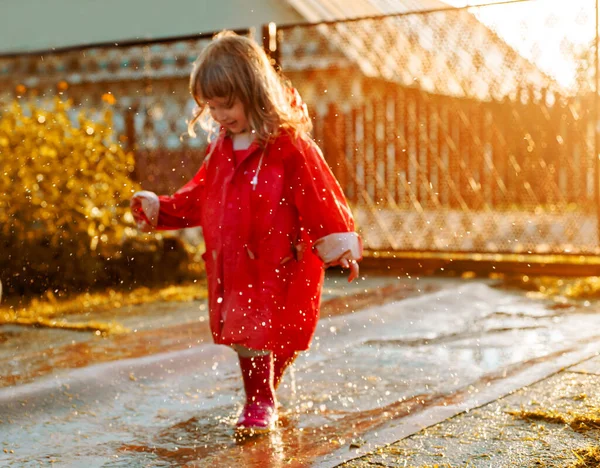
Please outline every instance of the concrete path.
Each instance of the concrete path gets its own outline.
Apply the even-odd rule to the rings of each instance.
[[[597,353],[600,318],[595,304],[582,304],[568,308],[520,292],[503,289],[491,281],[453,279],[368,277],[349,290],[342,278],[329,277],[325,311],[311,350],[297,361],[294,380],[288,374],[279,393],[282,409],[281,426],[271,435],[237,442],[231,429],[241,405],[241,383],[234,352],[210,343],[206,330],[205,303],[159,305],[129,314],[126,325],[139,324],[138,331],[125,337],[93,340],[81,338],[68,343],[61,331],[52,330],[57,346],[39,345],[46,331],[28,329],[29,345],[20,344],[13,358],[13,372],[27,375],[0,389],[0,436],[5,450],[0,453],[1,467],[51,466],[125,467],[200,466],[226,467],[335,466],[410,435],[461,412],[495,400]],[[10,362],[6,355],[0,361],[0,373],[7,379]],[[55,359],[46,371],[40,371],[44,353]],[[22,369],[26,363],[40,370],[37,374]],[[72,358],[83,354],[83,363]],[[54,365],[65,355],[62,366]],[[18,358],[30,352],[28,360]]]

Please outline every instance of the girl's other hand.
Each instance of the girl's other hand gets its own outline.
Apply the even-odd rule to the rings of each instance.
[[[143,209],[142,202],[141,198],[134,196],[130,201],[130,208],[136,224],[138,230],[142,232],[148,233],[153,231],[153,227],[151,225],[148,221]]]
[[[327,235],[317,240],[313,246],[317,254],[323,261],[326,267],[339,265],[350,270],[348,281],[349,283],[359,277],[359,267],[357,261],[362,258],[362,241],[356,232],[342,232]]]
[[[135,219],[136,217],[136,220],[138,215],[143,212],[141,200],[139,197],[134,196],[130,201],[130,208]]]
[[[359,266],[357,261],[352,259],[341,258],[339,262],[342,267],[350,270],[348,278],[349,283],[353,281],[359,277]]]
[[[145,233],[150,233],[154,231],[154,229],[150,224],[143,220],[140,220],[135,222],[138,230]]]

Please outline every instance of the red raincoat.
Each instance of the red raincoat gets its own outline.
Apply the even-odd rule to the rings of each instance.
[[[206,248],[204,256],[208,280],[210,324],[214,342],[221,344],[237,344],[254,349],[287,353],[308,348],[316,327],[323,281],[323,263],[311,247],[315,241],[329,234],[354,231],[354,222],[343,193],[316,144],[283,132],[263,149],[254,142],[244,157],[234,161],[232,139],[222,133],[216,142],[211,156],[203,164],[194,178],[172,196],[161,196],[157,229],[177,229],[202,225]],[[258,177],[253,184],[258,167]]]

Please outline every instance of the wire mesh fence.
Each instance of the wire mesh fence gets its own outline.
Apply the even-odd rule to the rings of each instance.
[[[598,148],[596,126],[598,120],[596,4],[594,0],[542,1],[531,0],[464,8],[448,8],[313,24],[283,25],[265,43],[306,101],[315,121],[314,135],[353,206],[367,250],[600,254],[598,231],[599,195]],[[186,124],[194,106],[186,87],[193,60],[212,35],[202,36],[116,46],[105,45],[38,54],[0,57],[0,102],[46,99],[57,95],[74,100],[73,113],[82,108],[98,112],[110,106],[114,114],[114,129],[124,145],[136,152],[136,176],[148,189],[171,193],[193,175],[202,160],[204,141],[185,138]],[[376,7],[382,0],[370,0]]]
[[[568,15],[564,18],[565,5],[554,1],[506,3],[466,9],[448,9],[308,25],[281,26],[277,59],[311,105],[316,121],[315,135],[354,205],[366,245],[372,250],[391,250],[544,253],[598,253],[598,182],[594,124],[596,120],[595,73],[595,2],[587,0],[570,1]]]

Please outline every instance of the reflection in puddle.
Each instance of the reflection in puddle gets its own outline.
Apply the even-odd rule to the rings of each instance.
[[[307,427],[304,423],[311,417],[294,409],[283,409],[277,429],[269,434],[245,438],[235,438],[233,429],[235,420],[234,413],[213,414],[195,417],[162,430],[147,440],[124,444],[119,447],[119,463],[135,463],[143,460],[151,466],[160,466],[164,463],[174,466],[251,467],[284,467],[306,466],[318,457],[346,445],[356,444],[362,434],[388,420],[405,416],[417,408],[440,400],[439,396],[419,395],[406,400],[398,401],[384,407],[365,411],[343,412],[328,412],[328,418],[320,425]]]
[[[125,454],[152,454],[154,458],[175,463],[180,466],[206,457],[212,452],[226,449],[231,443],[231,433],[229,429],[234,421],[228,415],[216,416],[214,414],[203,417],[195,417],[181,422],[162,430],[155,436],[151,437],[146,441],[142,441],[125,444],[119,448],[119,452]],[[134,455],[129,459],[136,459]],[[126,455],[120,458],[127,458]]]

